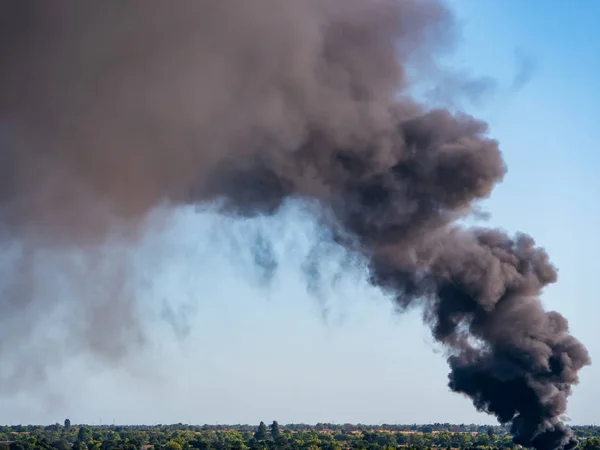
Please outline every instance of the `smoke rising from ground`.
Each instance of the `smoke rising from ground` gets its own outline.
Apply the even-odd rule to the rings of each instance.
[[[0,34],[0,116],[2,144],[0,148],[0,237],[16,253],[2,277],[0,359],[34,379],[29,359],[17,359],[1,345],[16,337],[31,338],[45,310],[61,305],[60,280],[79,294],[72,326],[78,346],[110,362],[120,360],[130,347],[143,342],[136,313],[127,249],[152,220],[151,211],[217,201],[224,215],[274,214],[286,199],[303,200],[335,238],[368,261],[372,282],[392,295],[400,308],[421,303],[435,338],[444,345],[450,357],[450,388],[471,397],[476,407],[510,423],[516,442],[542,449],[570,448],[575,442],[560,420],[579,370],[590,362],[586,349],[569,333],[566,320],[559,313],[543,311],[539,298],[544,287],[557,279],[547,254],[526,235],[511,237],[492,229],[465,229],[456,224],[501,181],[506,171],[496,142],[487,136],[487,125],[467,115],[440,109],[430,110],[410,98],[411,83],[434,69],[436,54],[450,47],[454,30],[450,14],[436,1],[348,0],[256,1],[218,0],[64,2],[1,1]],[[277,267],[266,239],[260,236],[248,243],[267,282]],[[319,275],[309,260],[305,270],[309,282]],[[22,314],[30,314],[29,329],[23,327]],[[165,317],[173,322],[175,316],[166,309]]]

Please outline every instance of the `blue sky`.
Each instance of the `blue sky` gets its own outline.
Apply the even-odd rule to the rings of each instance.
[[[39,401],[35,390],[2,401],[0,423],[55,422],[69,416],[73,422],[164,423],[255,423],[259,421],[304,422],[421,423],[425,422],[492,423],[494,418],[475,412],[469,400],[448,391],[446,363],[421,322],[418,311],[402,315],[393,314],[391,303],[375,289],[367,286],[359,266],[350,270],[334,257],[324,269],[323,292],[317,297],[308,294],[298,268],[317,237],[313,222],[292,205],[278,218],[256,224],[234,223],[207,212],[181,211],[168,234],[147,241],[133,256],[158,261],[141,276],[155,280],[152,288],[144,294],[149,305],[160,305],[163,300],[185,307],[187,318],[176,317],[181,329],[190,333],[182,341],[162,322],[147,324],[155,345],[140,351],[128,366],[109,369],[80,358],[51,373],[52,396],[46,401]],[[500,88],[484,107],[467,109],[490,122],[491,134],[499,139],[510,172],[484,206],[492,215],[490,223],[512,232],[521,230],[531,234],[546,249],[559,269],[559,281],[544,294],[544,304],[568,317],[573,333],[587,345],[594,361],[600,353],[598,334],[597,256],[600,252],[600,205],[595,198],[600,191],[599,157],[600,129],[595,125],[600,113],[600,33],[596,25],[600,12],[600,3],[592,0],[573,2],[553,0],[455,0],[450,2],[465,27],[455,63],[477,75],[496,77]],[[257,228],[279,236],[274,249],[283,261],[268,289],[264,288],[244,245],[249,232]],[[599,367],[584,368],[567,413],[574,423],[600,422],[594,400],[600,396]],[[509,89],[518,68],[515,49],[527,54],[534,67],[528,83],[516,92]]]

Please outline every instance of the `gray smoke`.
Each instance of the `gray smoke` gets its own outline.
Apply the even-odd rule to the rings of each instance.
[[[13,263],[5,272],[0,300],[0,362],[14,368],[2,377],[3,385],[30,366],[28,358],[7,351],[9,338],[30,339],[45,310],[62,301],[60,295],[40,298],[39,292],[57,281],[41,275],[55,272],[68,285],[79,285],[80,300],[76,308],[78,345],[110,362],[122,357],[130,346],[143,341],[129,293],[136,289],[127,275],[130,261],[122,242],[134,243],[153,209],[219,200],[223,214],[245,215],[274,214],[287,198],[307,202],[336,239],[368,261],[372,282],[392,294],[400,308],[421,303],[434,336],[450,353],[450,388],[471,397],[476,407],[511,425],[517,443],[542,449],[571,448],[576,442],[560,420],[580,369],[591,362],[584,346],[569,334],[566,320],[559,313],[543,311],[539,298],[544,287],[557,279],[547,254],[526,235],[510,237],[496,230],[461,228],[456,221],[470,213],[504,176],[505,168],[496,142],[487,136],[487,125],[467,115],[427,107],[410,98],[410,85],[433,71],[437,54],[450,48],[454,31],[451,14],[436,1],[398,0],[181,0],[79,1],[45,2],[0,0],[0,121],[2,128],[0,154],[0,239],[14,248]],[[268,281],[277,265],[265,240],[254,241],[256,260]],[[123,254],[116,266],[103,257],[108,242]],[[56,248],[72,252],[59,264],[49,256]],[[82,287],[79,277],[83,272],[97,274]],[[310,279],[317,266],[309,263],[305,270]],[[30,314],[29,328],[23,327],[22,314]]]

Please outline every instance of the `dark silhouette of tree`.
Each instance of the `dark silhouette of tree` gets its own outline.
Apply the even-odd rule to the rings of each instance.
[[[264,422],[262,421],[261,421],[257,430],[254,436],[257,441],[265,440],[267,437],[267,428]]]
[[[280,435],[281,434],[279,425],[277,421],[273,421],[271,425],[271,435],[274,440],[276,440]]]
[[[67,441],[63,439],[62,439],[52,443],[51,445],[53,449],[62,450],[71,450],[71,447]]]
[[[69,430],[71,426],[71,422],[69,418],[66,418],[64,422],[64,427],[68,430]]]

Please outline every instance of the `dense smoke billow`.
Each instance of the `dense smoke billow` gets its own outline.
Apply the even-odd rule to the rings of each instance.
[[[61,301],[60,295],[40,301],[38,297],[52,280],[35,271],[46,252],[59,248],[83,251],[98,278],[81,288],[82,299],[75,312],[86,337],[77,343],[111,361],[143,337],[135,333],[136,316],[127,299],[128,259],[108,265],[102,255],[108,239],[134,242],[153,209],[219,200],[223,213],[238,215],[274,214],[287,198],[308,202],[323,225],[368,262],[371,282],[391,294],[401,308],[421,303],[434,336],[450,353],[450,389],[468,395],[477,408],[511,424],[515,442],[540,449],[570,448],[577,443],[560,419],[580,369],[591,362],[584,346],[569,334],[567,322],[560,314],[543,310],[539,297],[544,287],[556,280],[556,271],[545,252],[527,235],[508,236],[494,229],[466,229],[457,223],[504,178],[505,169],[497,142],[488,137],[486,124],[468,115],[422,106],[410,96],[412,82],[434,66],[436,56],[449,47],[454,31],[451,14],[437,1],[401,0],[183,0],[77,1],[47,2],[2,0],[0,20],[0,240],[15,251],[14,263],[4,270],[0,303],[0,365],[8,366],[13,355],[2,343],[11,335],[31,336],[42,315],[22,316]],[[277,267],[264,244],[248,242],[257,248],[257,262],[272,271]],[[77,271],[66,263],[55,268],[67,282],[76,283]],[[12,362],[15,371],[28,369],[27,360]],[[89,288],[102,279],[104,293]]]

